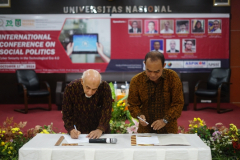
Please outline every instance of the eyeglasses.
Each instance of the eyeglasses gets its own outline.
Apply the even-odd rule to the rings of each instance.
[[[190,43],[185,43],[188,45],[193,45]]]
[[[220,25],[217,23],[213,23],[213,25]]]

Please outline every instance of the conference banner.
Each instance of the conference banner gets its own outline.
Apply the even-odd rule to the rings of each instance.
[[[164,54],[166,61],[166,68],[187,72],[198,72],[211,70],[213,68],[229,68],[229,14],[137,14],[116,14],[112,15],[98,14],[94,15],[80,14],[82,15],[66,14],[36,14],[34,15],[0,15],[0,73],[13,73],[19,69],[33,69],[38,73],[57,73],[82,72],[88,69],[95,69],[101,72],[134,71],[142,71],[145,69],[144,62],[145,55],[150,51],[158,51]]]

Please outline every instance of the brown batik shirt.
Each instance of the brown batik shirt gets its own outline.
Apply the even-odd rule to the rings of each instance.
[[[80,79],[77,79],[68,84],[65,89],[63,100],[62,110],[63,116],[62,118],[64,122],[64,126],[66,130],[70,133],[71,130],[74,129],[74,125],[76,125],[76,128],[84,134],[87,134],[94,130],[99,129],[106,133],[110,132],[109,122],[111,117],[112,101],[111,89],[107,82],[102,82],[99,86],[95,94],[90,98],[85,97],[85,94]]]
[[[145,126],[139,125],[138,133],[178,133],[177,122],[177,118],[179,118],[184,104],[182,86],[182,84],[176,72],[172,70],[168,69],[164,69],[162,75],[159,79],[158,83],[155,83],[148,78],[145,71],[138,74],[133,77],[130,84],[129,94],[128,101],[129,105],[129,110],[132,116],[135,118],[140,115],[145,115],[147,123],[149,121],[149,125]],[[156,131],[150,126],[153,122],[161,119],[165,119],[169,122],[161,129]]]

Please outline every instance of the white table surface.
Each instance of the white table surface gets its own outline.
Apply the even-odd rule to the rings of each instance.
[[[54,146],[55,144],[62,135],[63,134],[38,134],[22,147],[19,151],[19,160],[211,160],[211,151],[209,147],[205,144],[202,141],[196,134],[177,134],[180,136],[185,136],[187,140],[190,144],[190,146],[131,146],[131,134],[105,134],[100,138],[117,138],[118,142],[115,144],[83,143],[83,146]],[[165,136],[174,136],[169,134],[146,134],[144,135]],[[62,143],[68,143],[64,139]],[[143,135],[142,133],[137,135]],[[173,135],[176,136],[176,134]]]

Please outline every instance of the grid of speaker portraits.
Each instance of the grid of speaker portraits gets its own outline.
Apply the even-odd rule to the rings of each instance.
[[[128,34],[142,34],[146,36],[157,35],[163,35],[163,39],[150,39],[150,51],[158,51],[164,53],[164,52],[171,53],[195,53],[197,50],[197,36],[203,36],[207,34],[210,35],[220,35],[222,32],[222,19],[193,19],[185,20],[162,19],[136,20],[128,20]],[[177,35],[182,38],[176,37],[172,38],[171,35]],[[187,35],[192,35],[196,35],[196,37],[191,37]],[[168,39],[165,37],[171,37]]]

